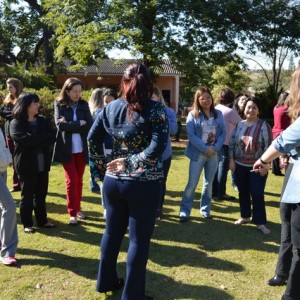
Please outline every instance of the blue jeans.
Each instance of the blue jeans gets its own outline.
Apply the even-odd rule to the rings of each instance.
[[[222,148],[223,156],[222,154],[223,159],[218,163],[218,166],[216,174],[213,183],[213,196],[217,196],[219,200],[220,199],[224,198],[223,197],[226,193],[226,189],[227,175],[229,168],[229,149],[228,145],[223,145]]]
[[[18,242],[17,223],[16,210],[16,206],[12,197],[7,187],[6,182],[7,175],[6,171],[0,174],[0,239],[2,244],[2,248],[0,245],[1,254],[0,258],[11,256],[15,256],[16,251]]]
[[[241,218],[252,218],[252,222],[257,225],[266,224],[266,213],[264,197],[264,191],[266,183],[267,176],[262,176],[255,172],[249,172],[253,169],[250,167],[242,166],[236,163],[236,168],[235,172],[239,194],[239,201],[241,212]],[[251,211],[251,203],[253,208]]]
[[[210,215],[210,211],[212,192],[212,185],[215,174],[217,170],[218,164],[218,155],[216,154],[209,158],[201,154],[200,155],[198,161],[191,160],[189,168],[189,177],[187,185],[185,189],[181,203],[180,212],[180,216],[189,217],[192,208],[193,200],[195,196],[195,190],[198,184],[201,173],[203,168],[204,168],[203,188],[202,189],[200,207],[200,213],[206,216]]]
[[[91,192],[100,192],[100,188],[98,184],[91,178],[90,179],[90,188]]]

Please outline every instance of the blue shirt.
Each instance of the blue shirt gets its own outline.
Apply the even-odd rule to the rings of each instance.
[[[94,180],[103,180],[104,175],[115,177],[121,177],[126,180],[141,180],[145,181],[152,180],[159,180],[163,178],[163,172],[161,158],[162,154],[166,147],[169,133],[168,122],[164,108],[161,103],[151,100],[147,100],[144,109],[139,113],[133,112],[130,120],[128,116],[128,103],[122,99],[117,99],[108,104],[100,113],[89,132],[88,139],[90,158],[91,175]],[[125,170],[123,173],[113,174],[106,171],[106,165],[108,158],[104,155],[102,146],[104,141],[106,132],[112,136],[113,144],[112,159],[123,157],[125,160]]]
[[[202,126],[205,119],[201,112],[197,120],[194,116],[193,111],[191,111],[188,115],[186,123],[186,126],[188,138],[188,143],[187,147],[185,151],[186,156],[192,160],[198,160],[200,154],[206,153],[210,146],[205,144],[202,139]],[[222,113],[218,110],[215,110],[217,114],[217,118],[213,120],[216,130],[216,134],[214,144],[212,145],[214,150],[219,153],[224,142],[226,134],[226,131]]]

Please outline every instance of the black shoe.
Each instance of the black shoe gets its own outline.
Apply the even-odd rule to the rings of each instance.
[[[188,217],[182,216],[180,218],[180,223],[186,223],[188,221]]]
[[[280,286],[285,285],[286,281],[287,281],[287,277],[285,276],[281,276],[276,274],[274,277],[269,280],[268,281],[268,285],[273,286]]]
[[[235,200],[236,198],[234,196],[224,195],[223,196],[218,198],[218,200]]]
[[[117,283],[114,287],[107,289],[99,289],[98,292],[102,293],[106,293],[111,291],[115,291],[120,289],[122,288],[124,284],[124,280],[123,278],[119,278]]]

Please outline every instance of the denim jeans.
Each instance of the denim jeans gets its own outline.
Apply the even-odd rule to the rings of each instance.
[[[229,149],[228,145],[223,145],[222,148],[223,156],[222,154],[223,159],[218,163],[218,166],[216,174],[214,178],[213,185],[213,196],[217,196],[219,200],[224,198],[223,197],[226,193],[226,189],[227,175],[229,168]]]
[[[185,189],[181,203],[180,212],[180,216],[189,217],[195,195],[195,190],[198,184],[201,173],[203,168],[204,168],[203,186],[201,196],[200,209],[200,213],[206,216],[210,215],[210,211],[212,192],[212,185],[215,174],[217,170],[218,164],[218,155],[216,154],[209,158],[201,154],[200,155],[198,161],[190,160],[189,171],[189,177],[187,185]]]
[[[252,218],[252,222],[257,225],[266,224],[266,213],[264,197],[264,191],[266,183],[267,176],[262,176],[255,172],[249,172],[253,169],[250,167],[242,166],[236,163],[235,177],[236,175],[237,184],[239,192],[239,201],[241,212],[241,218]],[[251,203],[253,208],[251,211]]]

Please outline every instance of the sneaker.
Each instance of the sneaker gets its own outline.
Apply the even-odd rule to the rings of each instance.
[[[258,229],[265,235],[267,235],[271,233],[271,230],[269,229],[264,225],[256,225],[257,229]]]
[[[16,257],[11,256],[7,256],[2,258],[2,263],[7,266],[15,265],[17,262],[15,258]]]
[[[77,217],[80,219],[86,219],[87,218],[86,215],[84,215],[81,211],[77,213]]]
[[[106,209],[104,209],[103,214],[103,219],[106,220]]]
[[[75,217],[70,217],[70,220],[69,225],[72,226],[77,226],[78,222],[77,224],[77,218]]]

